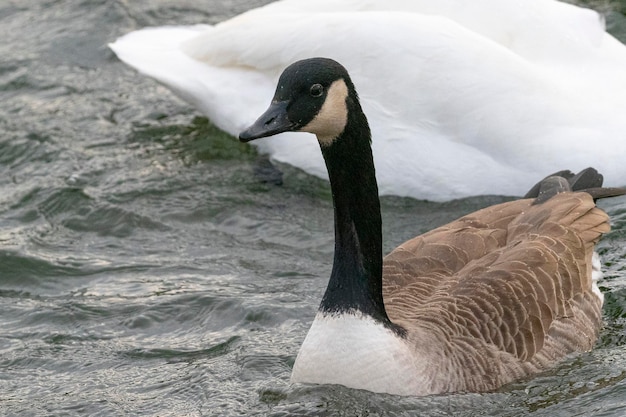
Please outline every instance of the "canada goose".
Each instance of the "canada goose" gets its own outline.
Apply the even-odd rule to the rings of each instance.
[[[121,60],[166,85],[209,117],[217,126],[235,136],[266,107],[263,98],[272,94],[281,70],[294,61],[313,56],[329,56],[349,68],[357,86],[374,136],[372,144],[380,193],[440,201],[474,195],[492,194],[521,196],[536,179],[535,172],[552,172],[557,165],[579,170],[589,166],[601,166],[607,185],[626,185],[626,166],[613,156],[626,153],[626,119],[620,110],[626,107],[626,47],[605,32],[602,18],[594,11],[551,0],[525,0],[521,8],[518,0],[383,0],[288,0],[274,2],[215,25],[149,28],[130,33],[109,45]],[[285,162],[322,178],[328,175],[314,137],[296,138],[287,133],[270,141],[254,142],[275,161]]]
[[[339,384],[360,389],[404,395],[423,395],[448,392],[492,390],[508,382],[541,371],[570,353],[590,350],[600,330],[603,297],[595,283],[601,276],[599,257],[594,252],[594,245],[609,228],[608,216],[594,204],[594,198],[623,194],[626,190],[601,188],[602,176],[590,168],[575,176],[565,170],[533,187],[526,198],[485,208],[402,244],[383,259],[380,206],[371,147],[371,134],[354,86],[345,68],[331,59],[315,58],[299,61],[287,67],[281,75],[269,109],[238,137],[244,142],[288,131],[315,133],[328,169],[334,205],[335,229],[335,253],[331,277],[316,316],[295,360],[292,376],[294,382]],[[590,188],[589,192],[573,192],[569,189]]]

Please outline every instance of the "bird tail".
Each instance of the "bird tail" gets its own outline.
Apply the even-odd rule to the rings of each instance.
[[[571,191],[585,192],[591,195],[594,200],[622,195],[626,195],[626,189],[615,187],[602,187],[603,177],[596,169],[589,167],[576,174],[568,170],[564,170],[556,172],[546,177],[533,186],[523,198],[537,198],[533,204],[540,204],[546,201],[555,195],[562,192]]]

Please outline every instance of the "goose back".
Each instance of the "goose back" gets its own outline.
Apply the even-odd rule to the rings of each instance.
[[[431,387],[433,392],[491,390],[503,384],[546,368],[570,352],[590,350],[601,326],[602,296],[592,280],[599,277],[599,263],[594,257],[593,247],[602,234],[609,230],[608,216],[596,207],[591,196],[586,193],[565,192],[557,195],[542,204],[533,205],[533,199],[516,200],[483,209],[404,243],[384,258],[383,288],[385,307],[391,320],[407,329],[413,346],[417,346],[422,354],[432,355],[432,373],[441,375],[447,373],[449,379],[431,378],[439,386]]]

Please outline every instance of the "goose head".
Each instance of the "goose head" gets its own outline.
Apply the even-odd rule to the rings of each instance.
[[[244,142],[289,131],[309,132],[315,134],[322,146],[329,145],[345,131],[350,112],[349,105],[358,105],[358,97],[346,69],[334,60],[326,58],[312,58],[296,62],[287,67],[280,76],[275,94],[269,107],[253,124],[239,135],[239,139]]]
[[[328,170],[335,215],[335,256],[330,281],[320,307],[322,313],[356,312],[370,316],[397,332],[401,330],[391,324],[385,310],[382,295],[382,241],[380,205],[371,146],[371,133],[353,84],[346,69],[334,60],[326,58],[313,58],[299,61],[287,67],[279,78],[275,94],[269,107],[251,126],[240,134],[239,139],[244,142],[289,131],[308,132],[316,135]]]

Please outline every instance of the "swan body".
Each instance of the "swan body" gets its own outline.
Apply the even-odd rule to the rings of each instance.
[[[362,0],[283,0],[261,7],[215,25],[145,28],[122,37],[109,45],[121,60],[164,84],[208,116],[216,125],[234,136],[265,108],[281,70],[293,61],[314,56],[327,56],[346,64],[360,92],[362,105],[370,120],[380,193],[440,201],[480,194],[521,195],[536,173],[546,174],[565,164],[578,170],[590,165],[601,166],[608,185],[626,185],[626,165],[615,155],[626,155],[626,120],[621,113],[626,104],[626,47],[605,32],[602,18],[594,11],[551,0],[526,0],[522,6],[516,0],[436,0],[392,0],[381,2]],[[275,160],[291,164],[319,177],[327,177],[325,166],[314,138],[296,137],[289,132],[271,140],[258,141],[257,146]]]
[[[565,170],[543,179],[521,199],[488,207],[405,242],[383,258],[380,205],[371,144],[371,132],[352,81],[344,67],[328,58],[313,58],[295,62],[283,71],[269,108],[238,137],[245,142],[288,132],[309,132],[316,135],[328,172],[333,197],[335,233],[335,254],[331,275],[317,314],[295,360],[292,382],[339,384],[355,388],[401,395],[424,395],[451,392],[488,391],[550,367],[570,353],[591,350],[601,326],[603,297],[596,284],[601,277],[600,262],[593,246],[609,228],[608,215],[595,206],[594,199],[625,194],[625,189],[602,188],[602,176],[591,167],[575,175]]]

